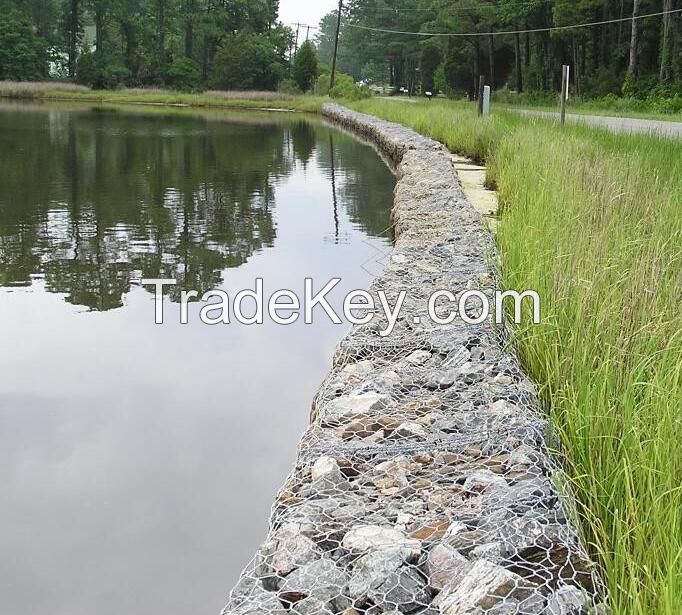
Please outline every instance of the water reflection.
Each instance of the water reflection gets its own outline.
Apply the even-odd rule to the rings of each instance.
[[[333,349],[345,328],[317,318],[314,325],[206,327],[198,323],[190,305],[190,325],[179,325],[172,295],[166,299],[167,325],[155,327],[152,295],[138,285],[141,276],[177,276],[185,286],[218,286],[230,293],[253,286],[255,277],[265,278],[267,294],[280,287],[301,291],[304,276],[321,283],[340,276],[339,296],[368,284],[390,242],[385,233],[394,179],[373,151],[344,134],[298,116],[86,109],[0,106],[0,473],[3,497],[0,513],[0,610],[3,614],[116,615],[218,613],[241,568],[264,537],[269,507],[294,459],[296,443],[306,424],[311,401],[330,364]]]
[[[356,146],[349,137],[313,125],[310,121],[253,118],[248,122],[181,114],[141,114],[96,108],[86,110],[12,111],[0,106],[0,286],[28,286],[43,277],[48,291],[63,294],[68,302],[100,311],[121,307],[125,296],[141,277],[178,279],[179,286],[168,292],[178,294],[181,288],[204,291],[222,284],[224,270],[242,266],[253,253],[273,245],[277,233],[273,217],[275,184],[290,175],[297,162],[305,168],[316,154],[319,165],[330,170],[332,177],[336,237],[338,241],[338,199],[349,208],[350,218],[371,236],[387,236],[386,207],[377,207],[377,193],[385,195],[386,171],[373,165],[356,164]],[[338,171],[348,178],[338,195],[335,178]]]

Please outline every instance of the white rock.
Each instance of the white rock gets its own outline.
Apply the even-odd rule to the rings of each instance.
[[[491,608],[506,598],[516,588],[522,586],[524,580],[519,576],[495,564],[480,559],[470,569],[463,578],[454,580],[446,586],[433,602],[433,606],[438,608],[443,615],[470,615],[481,613]]]
[[[422,365],[428,361],[433,356],[430,352],[423,350],[419,350],[414,352],[404,359],[408,364],[415,365],[415,366]]]
[[[494,473],[492,471],[483,469],[484,470],[478,470],[470,474],[463,485],[464,489],[468,491],[483,491],[491,488],[508,488],[508,484],[504,477]]]
[[[347,365],[342,369],[341,374],[345,379],[354,380],[360,380],[370,374],[373,369],[373,362],[369,360],[365,360]]]
[[[353,527],[343,538],[342,546],[349,551],[356,553],[385,550],[398,550],[405,559],[417,558],[421,552],[421,544],[419,540],[410,538],[398,529],[370,525]]]
[[[493,413],[498,414],[511,414],[519,412],[518,407],[505,400],[499,400],[488,405],[488,410]]]
[[[390,396],[374,392],[367,392],[365,393],[348,395],[337,398],[331,401],[327,406],[327,412],[334,416],[362,414],[375,410],[380,410],[386,408],[389,404],[391,400]]]
[[[453,522],[449,527],[444,535],[444,539],[451,539],[461,533],[468,531],[467,526],[460,522]]]
[[[312,480],[316,481],[324,478],[329,479],[335,479],[342,480],[343,476],[336,460],[331,457],[320,457],[314,464],[312,468]]]
[[[397,436],[405,438],[412,438],[423,439],[429,437],[429,431],[424,426],[417,422],[403,422],[394,433],[394,436]]]
[[[574,586],[565,585],[556,590],[549,598],[545,611],[546,615],[580,615],[590,603],[589,599],[584,591]]]

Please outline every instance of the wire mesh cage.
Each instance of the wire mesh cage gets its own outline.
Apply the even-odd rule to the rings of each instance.
[[[571,615],[607,613],[603,586],[572,522],[572,505],[556,461],[548,454],[551,432],[539,412],[536,392],[507,343],[505,331],[490,318],[475,326],[459,320],[441,326],[429,319],[428,300],[435,290],[448,289],[457,296],[476,288],[492,298],[496,285],[495,249],[480,217],[465,199],[443,147],[407,129],[330,105],[325,111],[331,118],[371,138],[398,166],[394,214],[397,242],[386,268],[369,291],[376,297],[382,291],[393,306],[401,290],[406,292],[403,308],[392,335],[382,336],[387,317],[377,310],[369,324],[354,326],[338,346],[331,371],[314,400],[310,426],[300,444],[297,464],[273,505],[269,535],[231,593],[224,615],[377,615],[381,614],[450,615]]]

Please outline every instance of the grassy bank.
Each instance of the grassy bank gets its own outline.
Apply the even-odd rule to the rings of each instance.
[[[213,91],[191,94],[155,89],[95,90],[72,84],[8,82],[0,82],[0,99],[88,102],[106,104],[127,104],[181,106],[200,108],[282,109],[291,111],[318,112],[325,99],[309,96],[301,96],[295,97],[276,92],[231,92]]]
[[[682,181],[682,143],[646,137],[620,136],[573,125],[562,130],[554,124],[502,114],[480,121],[469,106],[443,103],[398,105],[375,100],[354,104],[354,108],[406,124],[447,144],[451,150],[488,162],[490,178],[499,188],[503,212],[498,235],[506,287],[537,290],[543,298],[543,325],[518,331],[518,343],[525,366],[542,388],[543,403],[561,432],[566,467],[574,485],[586,538],[602,567],[611,595],[613,612],[620,615],[678,614],[682,604],[682,347]]]

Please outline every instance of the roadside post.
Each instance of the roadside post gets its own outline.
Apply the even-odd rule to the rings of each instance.
[[[491,109],[491,86],[485,85],[483,91],[483,99],[482,116],[489,116]]]
[[[479,78],[479,83],[477,100],[478,110],[478,115],[482,117],[483,111],[483,91],[485,84],[485,75],[481,75]]]
[[[566,117],[566,105],[568,98],[569,89],[570,67],[567,65],[563,65],[562,70],[562,78],[561,101],[560,113],[561,117],[561,122],[562,126],[565,125]]]

